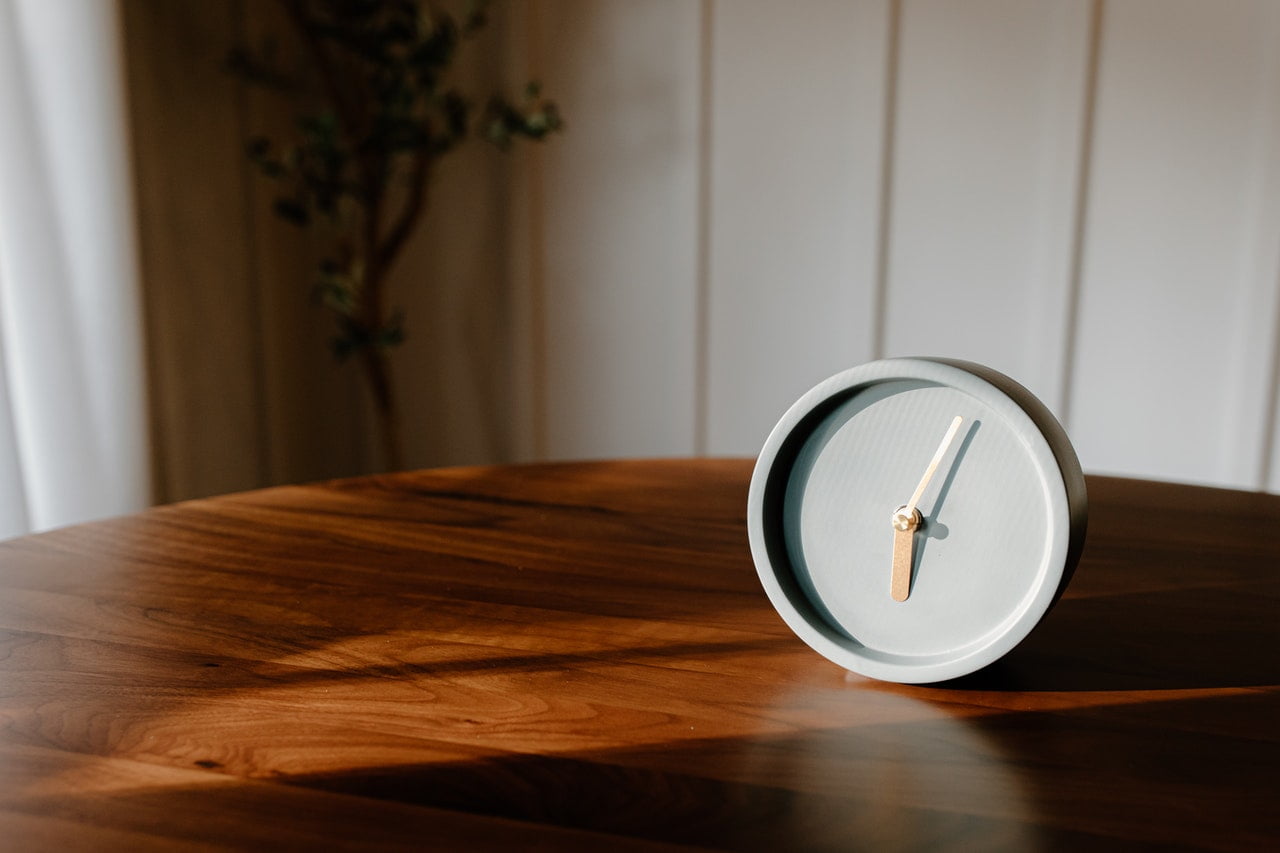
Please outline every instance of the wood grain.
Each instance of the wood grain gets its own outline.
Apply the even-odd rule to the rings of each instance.
[[[933,686],[895,686],[848,675],[799,644],[768,605],[752,568],[745,535],[746,460],[587,463],[436,470],[253,492],[163,507],[130,517],[0,543],[0,834],[13,849],[433,848],[438,849],[652,849],[689,845],[719,849],[982,848],[1175,846],[1227,850],[1264,849],[1279,844],[1276,720],[1280,714],[1280,497],[1119,479],[1091,478],[1091,535],[1073,585],[1039,630],[999,664],[961,681]]]

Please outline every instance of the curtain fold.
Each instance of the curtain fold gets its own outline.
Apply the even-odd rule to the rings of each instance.
[[[0,537],[133,511],[147,505],[150,495],[142,334],[116,7],[96,0],[0,0],[0,479]]]

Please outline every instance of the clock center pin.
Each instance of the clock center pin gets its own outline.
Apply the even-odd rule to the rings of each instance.
[[[896,510],[892,517],[892,523],[895,529],[899,531],[905,531],[914,529],[923,523],[923,518],[917,509],[912,508],[908,512],[908,507],[904,505]]]

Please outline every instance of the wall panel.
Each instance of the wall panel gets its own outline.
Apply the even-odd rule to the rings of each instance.
[[[249,284],[254,296],[254,329],[258,343],[254,356],[260,363],[257,379],[262,399],[265,478],[271,483],[309,481],[357,473],[373,464],[375,453],[362,419],[350,415],[361,412],[365,400],[357,363],[340,364],[332,357],[330,342],[337,327],[314,297],[319,247],[314,234],[289,224],[274,214],[271,206],[283,187],[261,175],[239,150],[248,138],[263,135],[282,143],[296,135],[295,106],[277,92],[244,84],[227,74],[223,83],[237,95],[242,141],[224,154],[238,170],[246,201],[242,208],[244,245],[251,254]],[[254,47],[277,43],[286,63],[303,52],[280,4],[240,3],[237,41]]]
[[[888,2],[813,2],[798,6],[755,1],[715,4],[710,40],[711,62],[707,315],[706,449],[715,454],[755,454],[772,426],[794,399],[820,379],[872,356],[875,326],[880,178],[890,13]]]
[[[901,36],[885,312],[886,355],[944,354],[985,363],[1018,379],[1055,409],[1060,409],[1072,282],[1074,239],[1086,107],[1090,35],[1088,2],[1026,3],[1021,0],[983,0],[961,4],[938,0],[911,0],[904,5]]]
[[[405,311],[407,340],[396,354],[396,376],[405,422],[405,462],[409,468],[505,461],[510,458],[510,412],[503,343],[512,322],[502,307],[507,297],[505,259],[509,250],[503,209],[507,159],[528,153],[526,144],[505,154],[483,140],[473,139],[440,161],[417,237],[411,240],[393,273],[389,296]],[[496,8],[492,26],[462,46],[452,77],[474,98],[478,109],[491,92],[502,90],[512,97],[519,97],[524,82],[504,87],[499,58],[504,48],[500,27],[511,10],[505,5]],[[558,136],[545,144],[556,147],[562,140]]]
[[[1222,4],[1133,1],[1108,3],[1100,60],[1094,163],[1087,216],[1079,331],[1069,427],[1086,469],[1251,487],[1260,484],[1264,425],[1274,374],[1270,356],[1275,314],[1277,195],[1261,189],[1275,186],[1277,81],[1274,57],[1280,34],[1275,6],[1264,2]]]
[[[257,300],[252,279],[252,258],[247,237],[243,152],[244,135],[237,89],[223,68],[223,58],[240,33],[238,3],[174,3],[163,0],[134,0],[121,4],[134,154],[145,309],[157,499],[172,500],[253,487],[267,483],[264,399],[258,379],[261,371]]]
[[[540,253],[543,296],[544,452],[551,457],[688,454],[694,450],[695,346],[697,291],[697,164],[700,13],[698,5],[674,0],[639,4],[620,0],[566,0],[541,4],[536,15],[546,86],[567,116],[568,132],[541,151]]]

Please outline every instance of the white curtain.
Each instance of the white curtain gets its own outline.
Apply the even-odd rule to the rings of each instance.
[[[148,503],[150,492],[142,337],[117,10],[115,4],[98,0],[0,0],[0,538],[140,509]]]

